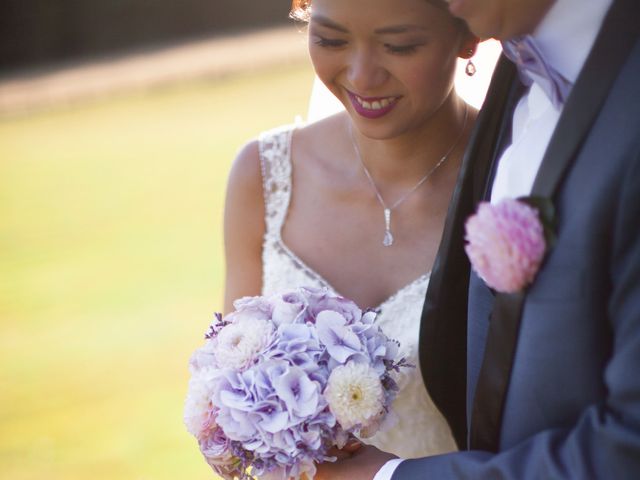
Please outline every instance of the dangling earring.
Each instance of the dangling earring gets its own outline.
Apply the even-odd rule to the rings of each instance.
[[[476,67],[472,60],[472,56],[475,54],[474,50],[470,49],[467,52],[469,56],[469,58],[465,68],[465,72],[467,76],[472,77],[477,71]]]
[[[473,63],[471,59],[469,59],[466,65],[465,70],[466,75],[470,77],[474,76],[477,70],[474,63]]]

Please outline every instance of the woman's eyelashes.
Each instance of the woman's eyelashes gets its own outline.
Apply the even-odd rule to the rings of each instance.
[[[398,55],[409,55],[415,53],[422,44],[417,43],[413,44],[401,45],[397,45],[386,43],[385,42],[384,46],[386,50],[390,53]]]
[[[320,47],[331,48],[337,48],[345,46],[348,42],[346,40],[338,39],[332,39],[324,37],[317,35],[315,35],[314,43]]]
[[[385,50],[389,53],[397,55],[408,55],[416,52],[418,48],[424,45],[424,43],[416,43],[397,45],[399,44],[384,43],[383,45]],[[337,49],[338,48],[344,47],[348,44],[348,40],[339,39],[335,39],[314,35],[314,43],[320,47]]]

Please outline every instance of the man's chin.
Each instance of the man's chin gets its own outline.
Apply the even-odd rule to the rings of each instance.
[[[465,20],[472,32],[481,39],[494,38],[500,40],[504,40],[527,34],[533,33],[545,16],[556,0],[529,0],[516,7],[510,4],[511,0],[448,0],[448,7],[451,14]]]
[[[467,24],[471,32],[482,41],[490,39],[494,39],[501,40],[510,38],[515,35],[515,33],[503,30],[502,25],[497,24],[496,20],[486,15],[477,15],[461,10],[459,14],[452,8],[450,8],[450,12],[459,18],[463,19]],[[462,4],[465,0],[457,0]]]
[[[451,14],[457,17],[464,19],[465,21],[469,21],[470,17],[473,16],[472,14],[474,7],[473,3],[468,0],[447,0],[449,10]]]
[[[483,40],[494,37],[496,33],[488,24],[489,16],[478,13],[478,9],[477,5],[473,5],[473,2],[468,0],[446,0],[447,2],[450,13],[456,17],[463,19],[468,25],[473,34]]]

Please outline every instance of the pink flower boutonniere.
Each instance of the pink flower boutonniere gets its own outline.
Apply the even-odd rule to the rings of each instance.
[[[474,270],[485,282],[488,286],[501,293],[517,293],[533,282],[546,252],[554,242],[553,227],[554,208],[549,199],[537,197],[524,197],[519,199],[506,199],[494,205],[486,202],[480,204],[476,213],[466,221],[466,244],[465,249]]]

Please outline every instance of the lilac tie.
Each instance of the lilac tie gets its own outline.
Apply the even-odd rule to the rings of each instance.
[[[525,36],[502,42],[503,50],[506,56],[515,63],[518,68],[521,80],[526,86],[530,86],[534,81],[543,89],[554,106],[559,109],[563,106],[571,90],[572,84],[546,62],[542,53],[535,43],[534,39],[529,36]]]

